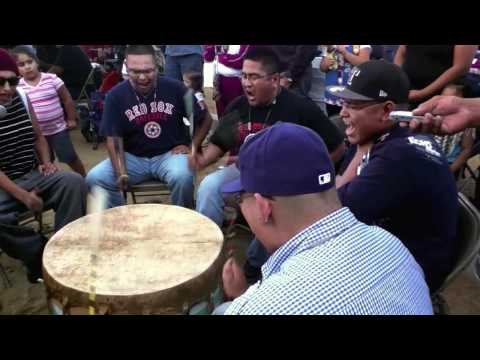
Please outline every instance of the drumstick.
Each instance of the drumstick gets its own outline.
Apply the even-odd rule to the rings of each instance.
[[[103,235],[103,231],[101,217],[100,213],[106,208],[107,202],[107,193],[102,187],[95,186],[92,190],[92,200],[89,204],[88,213],[97,215],[92,216],[92,235],[91,246],[92,252],[90,256],[89,292],[89,315],[95,315],[96,289],[96,284],[97,275],[95,270],[98,262],[98,257],[100,241]]]
[[[118,170],[120,174],[119,177],[126,176],[128,180],[128,174],[124,174],[121,158],[123,153],[123,142],[121,142],[119,137],[113,137],[113,140],[115,155],[117,159],[118,165]],[[125,190],[121,189],[119,189],[123,191],[123,195],[125,199],[126,202],[127,200],[127,194]]]

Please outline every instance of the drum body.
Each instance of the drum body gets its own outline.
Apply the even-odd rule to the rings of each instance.
[[[219,227],[207,217],[188,209],[171,205],[151,204],[121,206],[100,213],[87,215],[67,225],[54,235],[45,247],[43,258],[43,271],[50,311],[56,314],[87,314],[89,305],[94,305],[97,314],[184,314],[194,304],[203,300],[209,300],[210,295],[218,286],[225,257],[223,253],[223,235]],[[95,300],[91,300],[93,292]]]

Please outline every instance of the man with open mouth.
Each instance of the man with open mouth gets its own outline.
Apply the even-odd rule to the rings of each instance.
[[[406,75],[400,67],[385,61],[373,60],[359,65],[353,69],[346,86],[327,86],[327,91],[342,99],[343,105],[340,114],[346,126],[346,135],[351,146],[348,150],[336,180],[336,185],[343,205],[349,207],[356,217],[363,222],[380,226],[398,237],[409,249],[425,272],[426,280],[432,293],[438,288],[452,269],[455,255],[455,245],[457,213],[457,194],[455,181],[444,156],[434,140],[430,135],[410,133],[408,128],[401,126],[389,118],[392,110],[402,110],[408,106],[409,81]]]

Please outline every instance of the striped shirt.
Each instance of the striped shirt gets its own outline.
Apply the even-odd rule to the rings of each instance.
[[[12,181],[31,171],[37,166],[38,162],[35,150],[35,144],[36,138],[33,127],[25,106],[18,93],[15,93],[11,102],[5,106],[7,110],[7,115],[2,119],[0,119],[0,170],[8,176]]]
[[[294,314],[299,315],[332,314],[344,315],[357,314],[371,315],[390,314],[432,314],[432,305],[422,269],[399,239],[379,227],[366,225],[355,218],[348,208],[344,207],[311,225],[291,239],[271,255],[269,259],[262,267],[262,280],[253,285],[230,305],[224,314]]]
[[[29,85],[23,77],[19,82],[19,86],[23,88],[27,94],[33,106],[42,133],[46,136],[58,133],[66,129],[66,122],[64,116],[64,111],[61,105],[60,98],[57,91],[65,84],[57,75],[48,73],[41,73],[41,77],[39,83],[35,86]]]

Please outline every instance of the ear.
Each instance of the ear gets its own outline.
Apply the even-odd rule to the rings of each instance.
[[[261,194],[257,193],[254,194],[254,195],[256,202],[257,209],[259,210],[258,212],[260,215],[260,219],[262,223],[267,223],[269,220],[271,216],[272,212],[272,206],[270,201],[262,196]]]
[[[276,73],[271,76],[272,80],[276,83],[279,83],[280,81],[280,77],[281,79],[280,73]]]
[[[390,112],[392,112],[395,108],[395,104],[391,101],[387,101],[384,105],[382,111],[383,109],[383,114],[381,120],[382,122],[386,122],[389,121]]]

